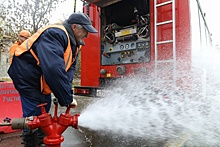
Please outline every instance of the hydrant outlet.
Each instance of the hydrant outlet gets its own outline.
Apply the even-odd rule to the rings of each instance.
[[[13,118],[12,124],[12,128],[13,130],[20,129],[28,129],[29,127],[28,128],[28,124],[25,120],[27,119],[23,118],[15,118],[14,120]]]

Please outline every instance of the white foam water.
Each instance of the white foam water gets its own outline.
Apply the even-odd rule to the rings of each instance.
[[[204,85],[203,79],[199,75],[204,74],[204,71],[197,68],[193,69],[189,72],[178,71],[182,73],[178,77],[182,82],[183,86],[170,87],[170,85],[158,84],[155,78],[149,77],[130,77],[120,80],[107,92],[105,97],[89,105],[86,109],[82,111],[79,120],[79,126],[85,127],[94,130],[108,131],[125,135],[129,135],[157,140],[171,139],[183,136],[187,136],[187,140],[189,140],[196,146],[217,146],[220,142],[220,97],[220,81],[218,77],[219,76],[218,72],[205,72],[206,77]]]

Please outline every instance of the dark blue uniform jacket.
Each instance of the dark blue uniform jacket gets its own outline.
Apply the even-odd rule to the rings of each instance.
[[[19,92],[22,95],[31,99],[44,102],[45,95],[41,93],[41,87],[40,78],[42,74],[43,74],[46,81],[56,98],[58,98],[59,103],[61,106],[65,106],[71,103],[73,99],[72,94],[72,82],[74,74],[75,66],[76,62],[75,61],[67,72],[65,71],[64,60],[64,52],[67,47],[68,43],[68,39],[64,31],[58,28],[49,28],[41,34],[37,41],[33,44],[32,48],[35,53],[38,57],[40,61],[40,67],[34,58],[29,51],[26,52],[19,56],[18,57],[14,56],[12,63],[8,71],[9,76],[11,77],[14,83],[15,87]],[[76,44],[71,44],[73,55],[74,55],[76,48]]]

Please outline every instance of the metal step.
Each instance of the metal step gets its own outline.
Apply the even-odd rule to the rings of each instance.
[[[172,43],[174,41],[172,40],[168,40],[164,41],[156,42],[157,44],[161,44]]]
[[[156,24],[158,26],[166,24],[173,23],[173,20],[169,20],[169,21],[160,22]]]
[[[174,2],[171,0],[169,1],[158,4],[156,4],[156,8],[157,7],[163,6],[168,4],[172,4]]]

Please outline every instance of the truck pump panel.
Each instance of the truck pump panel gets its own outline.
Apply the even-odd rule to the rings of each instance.
[[[149,0],[140,0],[136,1],[130,0],[122,1],[117,3],[107,6],[101,9],[101,65],[109,65],[124,64],[135,63],[150,62],[150,30],[149,31],[150,26],[149,19],[150,19],[149,10]],[[126,13],[123,11],[126,10]]]
[[[192,58],[191,49],[191,35],[190,4],[190,0],[137,0],[85,0],[89,3],[84,3],[83,12],[89,15],[93,25],[99,32],[96,34],[89,34],[89,37],[85,39],[86,46],[83,46],[81,52],[81,85],[74,87],[74,95],[84,95],[93,96],[103,88],[110,87],[111,83],[119,78],[128,77],[132,75],[139,75],[147,78],[153,75],[157,80],[168,81],[177,81],[180,79],[176,79],[176,71],[181,70],[187,71],[191,67],[182,67],[180,61],[185,60],[190,63]]]

